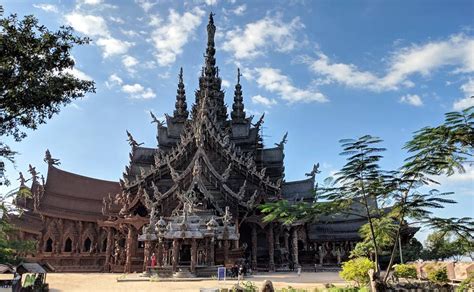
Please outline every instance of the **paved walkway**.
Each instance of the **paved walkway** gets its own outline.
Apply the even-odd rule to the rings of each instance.
[[[211,280],[180,282],[117,282],[117,278],[121,276],[120,274],[100,273],[49,273],[46,278],[52,292],[65,291],[70,291],[74,292],[79,291],[116,291],[120,292],[143,291],[199,291],[199,288],[230,288],[238,281],[234,280],[221,281]],[[302,273],[300,277],[295,273],[262,273],[245,279],[244,281],[252,281],[260,288],[262,284],[265,280],[271,280],[274,284],[275,288],[282,288],[290,286],[297,288],[307,288],[310,290],[323,287],[325,283],[333,283],[339,286],[345,286],[344,281],[340,279],[336,272],[320,272],[318,273]]]

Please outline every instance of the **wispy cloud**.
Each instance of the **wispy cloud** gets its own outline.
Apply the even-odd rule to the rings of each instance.
[[[125,55],[122,59],[122,64],[126,67],[127,71],[132,72],[130,73],[136,72],[135,67],[138,63],[139,63],[137,59],[132,56],[128,55]]]
[[[400,97],[400,102],[403,103],[409,104],[413,106],[418,107],[423,106],[423,102],[420,96],[415,94],[411,95],[412,94],[407,94]]]
[[[287,23],[278,16],[272,17],[269,16],[252,23],[247,24],[244,29],[239,27],[233,30],[228,31],[225,35],[225,41],[223,45],[223,49],[233,54],[236,59],[249,59],[263,54],[269,49],[275,50],[281,52],[287,52],[293,50],[297,45],[296,32],[304,26],[298,17],[294,18],[291,22]]]
[[[122,91],[128,94],[130,98],[135,99],[151,99],[156,97],[156,95],[151,88],[146,88],[140,84],[136,83],[134,84],[126,84],[122,86]]]
[[[92,37],[98,37],[96,44],[102,48],[104,57],[106,58],[115,55],[125,54],[134,43],[125,41],[112,37],[105,20],[103,17],[94,15],[86,14],[77,11],[73,11],[65,16],[66,22],[79,32]]]
[[[201,24],[205,11],[198,7],[196,7],[191,10],[186,12],[182,15],[172,9],[169,12],[167,23],[156,26],[151,35],[152,40],[156,51],[155,54],[157,61],[160,66],[167,66],[175,62],[177,56],[183,53],[183,47],[188,41],[191,36],[195,31],[197,27]]]
[[[108,79],[105,83],[106,85],[109,89],[113,87],[122,85],[123,84],[123,80],[118,75],[114,73],[115,74],[110,75]]]
[[[243,4],[236,7],[236,8],[231,11],[236,15],[240,16],[244,14],[247,8],[247,5],[245,4]]]
[[[252,96],[251,99],[254,104],[259,104],[268,107],[272,107],[270,106],[275,105],[278,103],[275,99],[271,99],[260,95],[254,95],[256,96]]]
[[[58,7],[52,4],[33,4],[33,7],[40,9],[44,11],[49,12],[57,13],[59,12]]]
[[[325,77],[328,82],[333,82],[356,88],[362,88],[374,91],[378,91],[397,90],[401,88],[412,87],[415,83],[409,78],[416,75],[428,76],[441,67],[451,66],[453,73],[465,73],[474,72],[474,38],[463,34],[450,36],[447,40],[433,41],[424,44],[414,45],[397,50],[388,57],[389,60],[385,75],[381,76],[371,72],[360,70],[355,64],[337,63],[331,61],[328,56],[319,51],[317,59],[307,59],[306,61],[312,71],[320,76]]]
[[[252,77],[251,71],[257,76],[256,81],[258,86],[265,89],[270,92],[275,93],[283,100],[290,102],[288,103],[305,102],[326,102],[329,100],[323,94],[317,91],[309,89],[303,89],[296,87],[288,76],[282,74],[279,69],[268,67],[262,67],[253,69],[249,72],[245,69],[243,76],[250,81]]]
[[[464,109],[469,107],[474,106],[474,79],[470,78],[469,79],[465,84],[461,85],[460,89],[463,93],[465,97],[461,99],[456,100],[453,104],[453,110],[458,111],[460,111]]]
[[[145,12],[146,13],[155,6],[158,2],[149,1],[145,0],[135,0],[135,4],[136,2]]]

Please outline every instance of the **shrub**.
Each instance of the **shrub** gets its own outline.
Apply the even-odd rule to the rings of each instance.
[[[469,290],[474,288],[474,272],[471,272],[466,279],[461,282],[460,285],[456,290],[456,291],[461,292],[465,292],[470,291],[472,290]]]
[[[373,262],[367,258],[361,257],[344,262],[342,266],[342,270],[340,273],[341,278],[347,281],[354,281],[357,286],[368,284],[370,280],[368,273],[370,269],[374,269],[375,267]]]
[[[397,278],[401,278],[410,279],[417,278],[417,272],[416,268],[412,265],[404,264],[400,264],[395,266],[394,267],[394,274]]]
[[[448,282],[449,281],[446,267],[443,267],[443,268],[435,270],[432,271],[428,273],[428,279],[432,282],[439,284],[443,284]]]

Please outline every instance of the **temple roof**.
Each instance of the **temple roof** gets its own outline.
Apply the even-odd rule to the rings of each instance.
[[[310,199],[314,198],[314,178],[308,178],[308,179],[283,183],[282,188],[282,195],[284,199],[291,201],[295,201],[303,199]]]
[[[103,218],[102,211],[102,199],[109,194],[115,194],[121,191],[119,183],[91,178],[64,171],[49,164],[48,173],[43,196],[40,195],[39,202],[37,209],[39,213],[57,217],[88,221],[94,221]]]

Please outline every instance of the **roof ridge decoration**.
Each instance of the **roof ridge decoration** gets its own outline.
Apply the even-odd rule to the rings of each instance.
[[[44,161],[50,165],[60,165],[59,159],[57,159],[53,158],[48,148],[47,150],[46,148]]]

